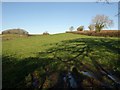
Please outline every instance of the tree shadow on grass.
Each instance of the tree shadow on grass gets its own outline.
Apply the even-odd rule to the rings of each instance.
[[[23,59],[20,60],[14,57],[10,56],[3,56],[3,63],[2,61],[3,67],[3,88],[30,88],[41,88],[39,89],[46,88],[52,88],[52,89],[57,87],[61,88],[64,87],[63,79],[62,75],[70,71],[74,74],[72,75],[79,80],[78,81],[80,80],[80,87],[91,87],[103,87],[101,86],[111,87],[111,83],[114,86],[115,81],[111,80],[107,75],[108,74],[115,74],[115,76],[120,75],[120,63],[119,65],[120,48],[119,43],[120,41],[116,40],[109,39],[103,38],[79,38],[81,39],[77,39],[66,41],[65,41],[58,43],[57,42],[55,47],[49,49],[44,52],[39,52],[37,56],[38,57],[31,57]],[[72,72],[72,67],[75,67],[78,71],[78,75]],[[85,72],[89,72],[90,75],[85,75]],[[89,76],[92,75],[92,77]]]
[[[25,76],[26,76],[33,73],[36,69],[36,71],[40,71],[41,78],[44,77],[44,76],[46,72],[46,67],[47,65],[49,69],[53,68],[55,68],[51,66],[50,68],[50,63],[53,62],[53,59],[47,58],[37,58],[39,57],[32,58],[34,57],[27,58],[20,60],[17,59],[12,57],[6,56],[1,57],[3,58],[3,88],[7,88],[5,87],[9,88],[22,87],[26,87],[25,84],[25,80],[24,82]]]
[[[45,52],[40,52],[39,54],[44,56],[44,53],[51,56],[53,58],[54,58],[62,63],[67,67],[68,67],[68,70],[72,67],[74,66],[75,67],[79,70],[79,72],[83,71],[86,72],[86,71],[91,73],[94,74],[93,77],[98,80],[102,87],[102,85],[105,85],[107,87],[111,87],[111,84],[116,83],[116,81],[120,82],[119,78],[114,79],[114,81],[111,77],[107,76],[110,75],[114,77],[119,77],[120,73],[119,59],[120,55],[120,47],[119,43],[120,41],[114,39],[100,38],[80,38],[82,39],[77,39],[66,41],[61,42],[63,43],[58,43],[55,45],[57,46],[50,49]],[[92,85],[95,86],[95,83]],[[113,86],[114,88],[114,85]]]

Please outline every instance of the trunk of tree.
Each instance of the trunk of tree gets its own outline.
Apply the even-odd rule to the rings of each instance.
[[[104,27],[103,23],[99,24],[96,24],[95,27],[96,32],[100,32]]]

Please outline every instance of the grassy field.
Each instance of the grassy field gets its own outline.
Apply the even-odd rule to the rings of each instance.
[[[39,35],[35,36],[26,37],[22,36],[24,37],[20,37],[17,35],[7,35],[3,36],[3,55],[15,55],[17,56],[15,57],[22,58],[33,56],[37,54],[35,53],[39,53],[37,52],[43,51],[50,48],[50,47],[54,47],[52,46],[56,43],[62,42],[61,41],[74,39],[79,38],[84,38],[89,36],[80,35],[68,34],[57,34],[55,35],[43,35],[37,36]],[[5,41],[4,39],[5,37]]]
[[[107,76],[100,74],[96,65],[100,65],[106,70],[111,73],[117,75],[115,76],[120,75],[120,59],[119,61],[120,53],[120,40],[116,37],[100,37],[90,36],[80,35],[68,33],[61,33],[63,34],[47,35],[28,36],[24,36],[8,35],[3,36],[2,47],[2,54],[3,58],[2,62],[3,66],[3,88],[8,87],[31,87],[31,79],[30,74],[33,73],[35,74],[39,81],[39,87],[40,85],[41,87],[44,80],[43,88],[49,88],[54,86],[58,80],[59,74],[60,73],[64,71],[70,70],[73,68],[71,67],[76,67],[79,73],[81,73],[81,71],[90,71],[93,73],[98,74],[97,80],[94,80],[94,85],[100,86],[100,83],[103,82],[108,83],[109,86],[115,82],[108,79],[107,80]],[[83,77],[82,84],[83,87],[88,86],[90,86],[90,83],[88,81],[89,77],[80,76]]]

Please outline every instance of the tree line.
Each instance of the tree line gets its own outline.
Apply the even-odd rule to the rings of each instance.
[[[96,15],[92,20],[92,22],[88,27],[90,31],[95,30],[96,32],[100,32],[102,30],[106,28],[108,28],[112,26],[113,26],[113,20],[111,20],[108,16],[102,15]],[[83,31],[84,30],[84,26],[79,26],[77,29],[77,31]],[[72,26],[68,29],[71,31],[75,30],[74,29],[74,27]]]

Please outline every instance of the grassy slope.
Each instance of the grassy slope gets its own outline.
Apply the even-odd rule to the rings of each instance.
[[[23,38],[24,37],[13,39],[14,40],[3,41],[2,46],[3,44],[3,55],[7,55],[12,54],[10,55],[15,55],[20,58],[25,57],[33,56],[36,54],[33,54],[40,51],[44,51],[44,50],[49,48],[52,47],[53,44],[55,43],[59,43],[61,41],[73,39],[80,38],[84,38],[89,36],[80,35],[70,34],[66,33],[68,34],[62,34],[48,35],[34,36]],[[5,35],[4,37],[2,38],[5,38]],[[6,37],[10,37],[8,36],[6,36]]]
[[[98,37],[79,35],[67,33],[63,34],[50,35],[46,35],[26,37],[16,38],[9,40],[3,40],[3,53],[2,51],[3,56],[5,56],[9,55],[11,57],[4,57],[3,64],[4,71],[3,72],[3,87],[12,87],[12,85],[14,85],[13,87],[19,87],[21,82],[24,81],[25,77],[30,73],[36,71],[34,70],[40,69],[38,70],[44,77],[44,65],[50,65],[51,70],[55,70],[55,71],[59,70],[63,70],[65,66],[63,66],[68,64],[61,62],[54,63],[54,57],[52,57],[51,61],[49,58],[41,59],[37,59],[39,58],[37,57],[35,57],[38,52],[43,51],[52,47],[54,48],[50,50],[56,49],[54,50],[59,50],[56,53],[59,57],[64,59],[69,58],[67,59],[74,57],[74,55],[76,55],[80,52],[76,52],[72,54],[70,54],[72,50],[73,51],[82,48],[82,45],[79,44],[84,43],[85,43],[85,46],[89,46],[91,50],[94,50],[91,52],[87,54],[89,54],[95,59],[97,60],[107,69],[115,70],[120,71],[118,56],[120,56],[119,52],[116,51],[120,49],[120,45],[118,43],[118,38],[110,38]],[[94,67],[89,57],[85,57],[84,60],[81,59],[81,56],[77,58],[79,61],[80,63],[81,61],[87,65],[88,63],[88,67],[93,69],[94,71]],[[69,62],[72,63],[75,65],[78,65],[79,69],[84,69],[84,67],[80,67],[78,61],[76,62]],[[32,57],[33,56],[36,58],[29,58],[27,57]],[[47,56],[47,54],[46,53],[43,57],[45,56]],[[20,61],[14,61],[16,60],[22,60]],[[86,53],[87,49],[86,50],[84,53]],[[43,56],[40,55],[39,57],[41,57]],[[57,45],[54,43],[58,43]],[[8,36],[5,37],[9,37],[9,34]],[[61,48],[63,49],[61,50],[58,49],[62,49]],[[60,41],[65,41],[63,42]],[[71,50],[69,51],[66,50]]]

